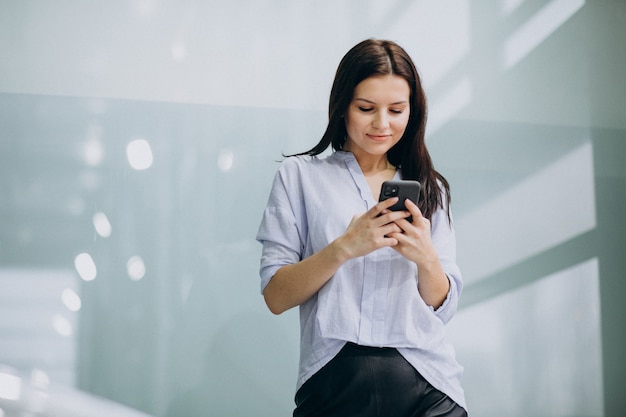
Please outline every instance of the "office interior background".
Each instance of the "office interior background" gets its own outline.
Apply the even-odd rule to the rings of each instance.
[[[623,416],[626,411],[626,277],[626,53],[626,2],[605,0],[286,1],[116,0],[108,2],[0,0],[0,416],[288,416],[293,408],[299,337],[297,308],[273,317],[260,294],[258,271],[260,249],[255,234],[281,154],[308,150],[324,132],[330,86],[340,58],[357,42],[369,37],[395,39],[415,59],[429,98],[427,142],[436,166],[451,182],[459,261],[466,283],[459,310],[447,332],[465,369],[464,381],[470,416]]]

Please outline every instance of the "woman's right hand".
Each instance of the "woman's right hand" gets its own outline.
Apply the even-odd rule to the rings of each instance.
[[[345,256],[346,260],[366,255],[382,247],[394,246],[398,244],[398,240],[388,236],[393,233],[401,233],[404,231],[394,222],[410,215],[409,211],[389,211],[388,209],[399,200],[396,196],[378,203],[369,210],[363,214],[354,216],[344,233],[332,243],[339,247],[341,251]]]

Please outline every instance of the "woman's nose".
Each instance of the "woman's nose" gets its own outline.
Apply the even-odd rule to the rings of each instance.
[[[387,115],[382,112],[380,112],[375,115],[373,122],[373,127],[378,129],[382,129],[388,127],[389,125],[389,120]]]

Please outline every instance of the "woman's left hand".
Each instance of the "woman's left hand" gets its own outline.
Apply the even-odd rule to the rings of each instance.
[[[397,239],[398,244],[393,248],[406,258],[416,263],[418,266],[438,260],[438,255],[432,243],[431,236],[431,224],[429,220],[423,216],[417,205],[408,199],[405,202],[405,207],[411,213],[412,219],[412,223],[405,219],[401,219],[394,222],[404,231],[400,233],[393,233],[388,236]]]
[[[443,270],[436,250],[431,239],[431,222],[423,216],[417,205],[409,200],[405,200],[405,207],[412,215],[412,223],[405,219],[396,220],[395,222],[404,232],[389,233],[389,237],[395,238],[398,244],[392,247],[403,256],[416,263],[419,271],[418,290],[424,301],[435,309],[442,305],[450,288],[449,280]]]

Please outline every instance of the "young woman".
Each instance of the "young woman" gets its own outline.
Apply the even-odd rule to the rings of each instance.
[[[425,145],[426,99],[417,70],[408,54],[393,41],[365,40],[352,48],[343,58],[337,70],[330,97],[328,126],[319,143],[309,151],[286,158],[277,172],[257,237],[263,245],[260,271],[262,292],[270,310],[277,315],[297,305],[300,309],[301,341],[300,365],[294,416],[466,416],[464,395],[460,382],[463,368],[456,362],[453,349],[444,339],[444,326],[455,313],[462,287],[461,275],[455,260],[456,243],[449,203],[449,184],[435,169]],[[420,181],[422,190],[418,206],[407,200],[404,211],[388,211],[398,198],[377,202],[382,183],[392,179],[414,179]],[[330,145],[333,151],[328,157],[319,157]]]

